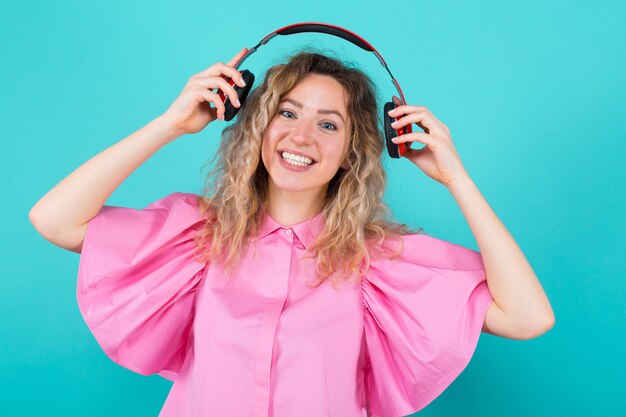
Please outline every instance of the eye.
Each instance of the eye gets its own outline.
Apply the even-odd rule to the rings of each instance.
[[[287,110],[282,110],[278,113],[282,114],[287,113],[292,115],[294,114]]]
[[[322,125],[326,125],[330,126],[330,128],[326,128],[326,130],[337,130],[337,127],[333,124],[329,122],[323,122]],[[289,114],[293,116],[293,114],[291,111],[283,109],[278,112],[282,115]],[[286,116],[284,117],[291,118],[290,116]]]
[[[331,123],[327,122],[325,122],[322,124],[332,126],[332,129],[329,130],[335,130],[337,129],[336,126]]]

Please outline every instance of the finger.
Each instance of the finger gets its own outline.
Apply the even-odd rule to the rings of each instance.
[[[244,87],[245,85],[242,75],[238,70],[231,66],[219,62],[205,70],[197,74],[195,77],[214,77],[229,78],[235,81],[240,87]]]
[[[220,70],[221,74],[216,74],[224,78],[224,76],[233,80],[242,88],[246,85],[243,79],[241,72],[233,67],[222,63],[218,63],[216,67]]]
[[[237,107],[240,107],[237,94],[235,90],[224,78],[220,77],[197,77],[195,80],[196,83],[204,88],[209,89],[213,89],[218,88],[227,95],[233,105]]]
[[[411,123],[415,123],[427,133],[433,134],[441,136],[447,136],[442,124],[427,110],[417,110],[399,118],[395,113],[391,114],[396,117],[397,120],[390,125],[397,130]]]
[[[393,110],[394,114],[396,117],[400,115],[407,114],[419,111],[423,111],[428,113],[432,116],[434,117],[434,115],[424,106],[411,105],[405,104],[401,104]]]
[[[428,147],[424,146],[424,147],[418,149],[409,147],[405,152],[403,156],[411,160],[413,160],[421,154],[424,153],[431,151]]]
[[[234,80],[240,87],[244,87],[245,85],[245,80],[244,82],[242,75],[241,77],[241,72],[238,71],[234,68],[235,66],[239,61],[248,51],[248,49],[244,47],[241,51],[232,58],[226,65],[227,67],[231,67],[237,71],[237,74],[235,78],[234,79],[232,75],[229,77]]]
[[[240,52],[227,63],[228,66],[230,66],[234,67],[235,65],[240,59],[242,57],[248,52],[248,49],[244,47]]]
[[[200,96],[208,103],[206,104],[213,103],[215,107],[216,118],[217,117],[222,120],[224,119],[225,107],[219,95],[208,90],[204,89],[200,89],[199,92]]]
[[[224,78],[220,77],[218,78],[211,78],[220,86],[216,88],[218,88],[227,95],[231,103],[236,107],[240,107],[240,105],[237,93],[233,86],[228,83]]]
[[[228,65],[221,62],[219,62],[206,69],[195,75],[196,76],[204,77],[209,76],[225,76],[232,79],[241,87],[245,87],[245,82],[242,77],[241,72],[236,69],[231,65],[234,59],[235,63],[238,59],[238,57],[246,50],[245,48],[229,62]]]
[[[396,143],[400,143],[417,141],[428,145],[432,143],[433,139],[432,135],[426,133],[418,132],[414,132],[407,134],[401,135],[392,139],[392,142]]]

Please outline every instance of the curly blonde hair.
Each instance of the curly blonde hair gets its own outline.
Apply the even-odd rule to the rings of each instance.
[[[217,261],[222,265],[226,276],[240,262],[242,254],[248,250],[249,238],[256,235],[263,220],[268,188],[268,173],[261,159],[262,142],[267,126],[275,115],[281,99],[309,74],[330,75],[343,86],[348,97],[347,106],[350,121],[348,169],[341,168],[329,182],[322,210],[325,221],[325,227],[312,245],[315,259],[318,278],[315,288],[331,277],[333,284],[355,277],[359,280],[369,268],[371,259],[387,253],[393,258],[399,256],[403,249],[401,235],[425,232],[421,228],[416,231],[390,220],[391,211],[383,201],[386,182],[386,175],[382,165],[382,157],[385,146],[379,127],[380,122],[374,84],[367,75],[358,69],[344,65],[340,60],[315,52],[301,51],[290,58],[288,62],[270,67],[262,84],[250,93],[235,122],[223,130],[219,151],[209,163],[219,157],[218,162],[207,176],[199,201],[200,213],[207,219],[206,226],[194,237],[197,244],[195,255],[198,262]],[[396,239],[401,243],[397,251],[390,250],[382,244],[389,238]]]

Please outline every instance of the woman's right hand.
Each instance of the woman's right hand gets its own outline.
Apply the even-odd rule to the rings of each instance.
[[[217,93],[211,90],[218,88],[226,94],[235,107],[240,107],[236,91],[226,80],[223,76],[233,79],[237,85],[244,87],[242,74],[233,67],[237,62],[248,50],[245,48],[226,64],[219,62],[191,77],[180,94],[161,117],[171,124],[173,128],[183,134],[192,134],[200,131],[217,118],[223,120],[225,109],[224,104]],[[214,108],[209,104],[213,102]]]

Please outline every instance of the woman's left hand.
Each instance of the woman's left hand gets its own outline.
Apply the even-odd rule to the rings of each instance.
[[[395,129],[399,129],[411,123],[416,123],[425,132],[414,132],[402,135],[393,139],[394,143],[411,142],[416,141],[427,145],[420,149],[409,148],[403,156],[409,159],[430,177],[441,183],[448,188],[468,177],[467,173],[453,144],[449,130],[446,125],[439,121],[429,110],[422,106],[401,105],[401,100],[393,95],[394,102],[398,105],[391,116],[396,117],[404,116],[391,126]]]

